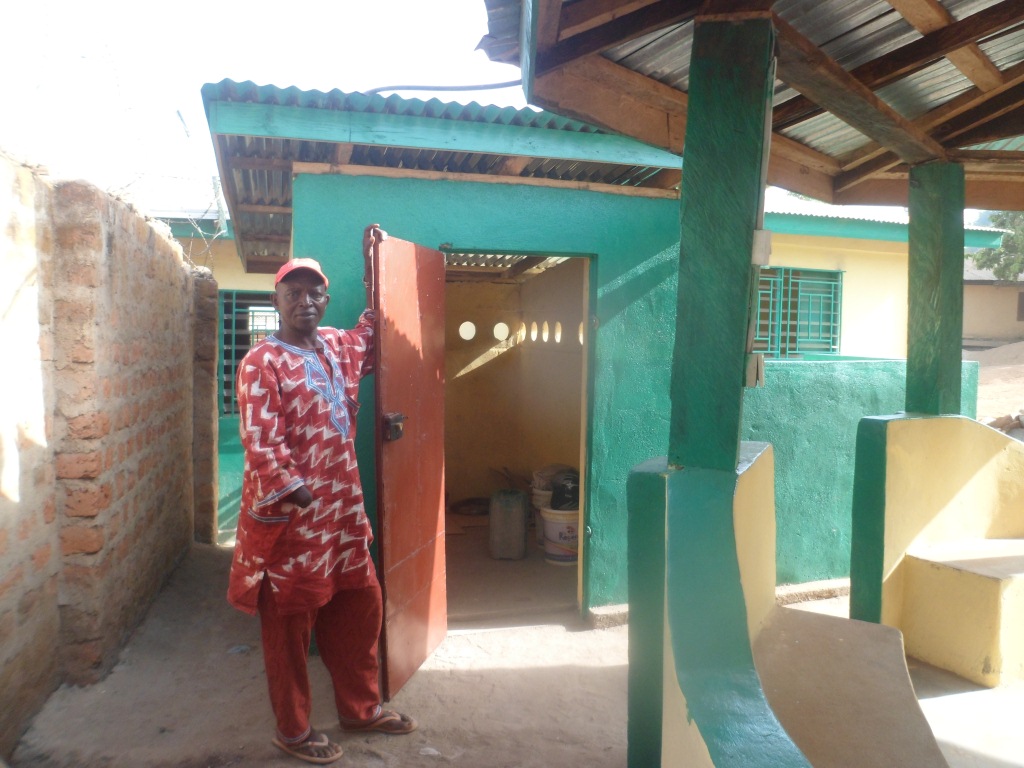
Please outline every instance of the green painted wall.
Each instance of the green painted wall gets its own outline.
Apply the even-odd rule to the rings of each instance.
[[[303,175],[294,184],[294,255],[320,258],[330,278],[332,299],[324,323],[350,325],[361,308],[361,235],[366,224],[379,223],[390,235],[434,247],[447,242],[459,249],[538,251],[592,255],[591,285],[596,294],[597,329],[593,331],[594,369],[590,416],[592,440],[585,507],[589,529],[585,552],[584,607],[626,602],[626,480],[632,466],[665,453],[667,441],[669,363],[674,331],[663,319],[675,317],[679,203],[582,191],[507,185],[383,178]],[[364,386],[357,449],[370,504],[375,500],[372,485],[372,387]]]
[[[596,293],[597,329],[593,331],[593,392],[590,405],[591,445],[586,507],[589,536],[585,550],[584,607],[626,602],[626,482],[633,466],[666,453],[668,437],[670,360],[673,345],[678,253],[678,203],[572,190],[369,177],[300,176],[295,180],[294,253],[321,259],[330,278],[332,300],[324,322],[345,327],[352,324],[362,307],[361,242],[363,226],[374,221],[394,236],[432,246],[450,242],[455,248],[593,254],[591,279]],[[899,412],[905,401],[905,363],[898,361],[767,362],[766,387],[745,390],[742,439],[768,441],[775,445],[778,582],[792,583],[849,576],[850,526],[856,425],[862,416]],[[374,508],[371,379],[361,395],[358,449],[371,513]],[[977,392],[977,364],[964,365],[963,414],[974,417]]]
[[[895,413],[903,409],[906,393],[906,361],[770,361],[766,361],[765,387],[746,390],[742,436],[744,440],[761,440],[773,443],[776,463],[777,581],[781,584],[847,577],[850,572],[850,562],[854,469],[857,431],[862,416]],[[978,363],[968,362],[962,364],[962,415],[976,416]]]

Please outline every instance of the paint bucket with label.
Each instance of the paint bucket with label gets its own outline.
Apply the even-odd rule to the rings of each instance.
[[[578,534],[580,514],[579,510],[554,510],[546,507],[541,509],[541,516],[543,521],[545,560],[550,563],[562,565],[575,565],[578,558]]]

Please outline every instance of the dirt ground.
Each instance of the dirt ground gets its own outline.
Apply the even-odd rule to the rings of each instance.
[[[341,742],[346,754],[336,765],[380,768],[455,765],[471,768],[546,768],[551,765],[620,768],[626,763],[626,625],[590,630],[570,611],[562,609],[542,617],[451,622],[448,637],[391,704],[418,719],[419,731],[403,737],[342,734],[337,727],[327,676],[317,658],[310,667],[314,695],[313,724]],[[273,723],[265,690],[256,620],[229,607],[224,598],[230,551],[198,544],[174,575],[121,655],[121,661],[103,682],[84,688],[61,687],[51,698],[17,748],[10,766],[57,768],[212,768],[237,767],[272,768],[303,765],[272,747]]]
[[[421,729],[407,737],[341,735],[334,718],[328,681],[317,660],[313,662],[314,725],[341,741],[346,755],[337,765],[378,768],[457,765],[473,768],[621,767],[626,764],[627,627],[588,629],[560,601],[547,615],[497,621],[478,618],[452,623],[448,637],[392,703],[418,719]],[[59,688],[35,720],[13,756],[11,768],[224,768],[228,766],[270,768],[302,765],[271,747],[272,720],[265,692],[256,620],[231,609],[223,599],[230,551],[197,545],[170,581],[122,653],[120,662],[103,682],[87,688]],[[978,419],[1017,415],[1024,406],[1024,342],[964,356],[981,362]],[[467,605],[488,601],[487,596],[466,595]],[[476,587],[481,580],[474,572],[467,581],[467,588]]]
[[[963,358],[980,362],[977,418],[983,421],[989,418],[1018,415],[1024,408],[1024,342],[1020,342],[982,351],[966,351]]]

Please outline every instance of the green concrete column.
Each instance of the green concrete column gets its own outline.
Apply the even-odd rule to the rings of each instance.
[[[961,383],[964,235],[963,215],[965,194],[963,167],[954,163],[934,162],[912,168],[910,172],[909,205],[909,253],[907,386],[906,411],[936,415],[960,413],[961,404]]]
[[[671,392],[672,403],[668,454],[670,464],[734,471],[738,458],[751,285],[756,283],[751,262],[754,230],[761,228],[768,148],[772,89],[774,80],[774,31],[769,17],[735,21],[703,21],[697,18],[690,67],[688,114],[681,192],[681,245],[677,316]]]

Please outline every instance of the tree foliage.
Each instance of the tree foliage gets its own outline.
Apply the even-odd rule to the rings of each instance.
[[[975,264],[984,269],[991,269],[997,279],[1002,280],[1016,281],[1024,270],[1024,211],[1000,211],[990,213],[991,226],[1012,230],[1008,233],[1003,235],[1000,247],[980,249],[972,255]]]

